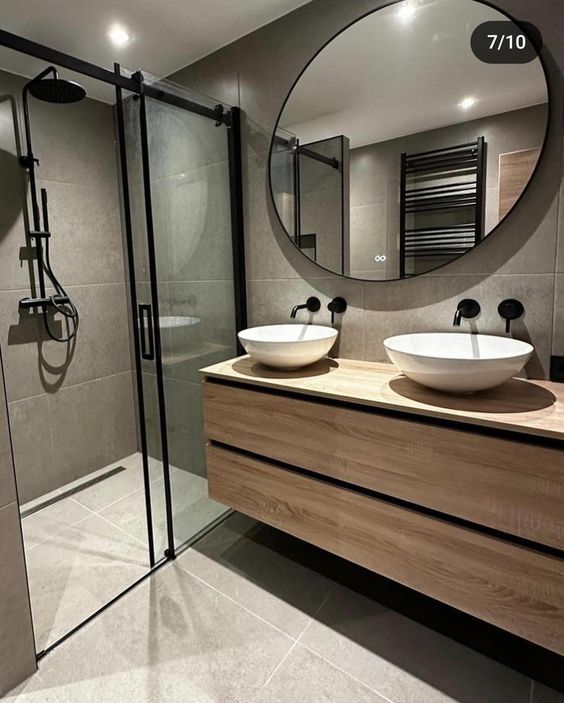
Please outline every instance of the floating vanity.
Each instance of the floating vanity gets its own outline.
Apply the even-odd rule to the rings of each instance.
[[[423,388],[399,374],[392,365],[330,358],[299,371],[279,371],[261,366],[246,356],[204,368],[204,406],[209,494],[213,499],[389,578],[562,655],[564,651],[564,387],[544,381],[515,380],[475,396],[449,396]]]

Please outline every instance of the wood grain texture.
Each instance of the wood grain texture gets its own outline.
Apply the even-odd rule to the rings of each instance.
[[[327,398],[412,414],[458,421],[462,423],[491,427],[564,440],[564,385],[545,381],[514,379],[494,389],[472,395],[458,396],[440,393],[414,383],[398,372],[394,365],[344,359],[325,359],[316,364],[297,371],[277,371],[258,364],[246,355],[202,369],[204,377],[218,378],[233,383],[242,383],[284,390],[301,395]]]
[[[499,205],[498,212],[499,220],[506,216],[518,200],[531,177],[540,156],[541,148],[536,147],[509,153],[500,154],[499,159]]]
[[[207,448],[209,492],[211,497],[233,508],[403,584],[563,655],[564,645],[564,561],[363,495],[290,472],[211,445]]]
[[[564,451],[411,421],[340,406],[327,405],[293,397],[285,397],[239,387],[204,383],[204,415],[206,436],[210,439],[388,495],[541,543],[564,549]]]

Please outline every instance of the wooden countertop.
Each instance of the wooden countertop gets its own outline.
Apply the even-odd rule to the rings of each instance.
[[[389,364],[343,359],[325,359],[314,365],[295,371],[278,371],[259,364],[247,356],[241,356],[201,369],[204,377],[216,378],[235,383],[241,383],[282,390],[306,396],[321,397],[380,408],[451,420],[459,422],[564,440],[564,385],[546,381],[515,379],[493,389],[472,395],[447,395],[421,386],[402,375],[393,365]]]

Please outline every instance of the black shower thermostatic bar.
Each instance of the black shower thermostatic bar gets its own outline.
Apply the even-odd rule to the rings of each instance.
[[[59,305],[69,303],[69,298],[65,296],[51,296],[53,297],[31,298],[24,298],[19,301],[19,309],[27,309],[38,308],[45,309],[48,307],[56,307]]]

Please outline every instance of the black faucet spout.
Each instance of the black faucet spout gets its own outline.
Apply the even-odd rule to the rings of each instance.
[[[321,304],[318,298],[313,296],[308,298],[305,304],[298,305],[294,306],[292,310],[290,315],[293,320],[296,316],[298,311],[302,309],[307,309],[311,313],[320,311]]]
[[[462,312],[461,310],[457,310],[455,313],[453,322],[453,326],[460,327],[461,324]]]
[[[304,309],[307,307],[304,303],[303,305],[297,305],[293,307],[290,317],[293,319],[295,319],[297,315],[297,313],[300,309]]]

